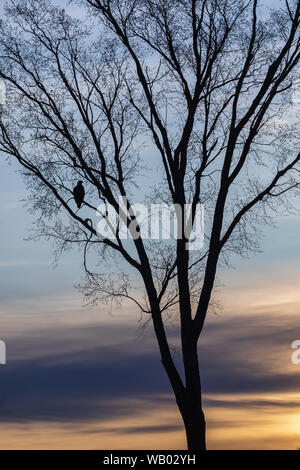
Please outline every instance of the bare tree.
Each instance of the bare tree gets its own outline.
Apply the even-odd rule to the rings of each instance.
[[[111,298],[130,298],[152,321],[163,364],[173,390],[185,427],[189,449],[205,449],[205,420],[202,406],[197,347],[210,304],[218,265],[232,253],[248,254],[257,248],[257,226],[269,220],[280,209],[289,210],[288,196],[299,188],[299,136],[296,131],[297,121],[293,115],[292,86],[297,77],[300,48],[299,28],[300,0],[281,1],[273,11],[258,0],[78,0],[75,4],[87,8],[87,19],[78,19],[42,0],[10,0],[0,32],[0,76],[7,84],[7,105],[2,108],[0,146],[2,154],[20,164],[28,186],[30,208],[39,214],[37,234],[56,239],[61,250],[75,245],[82,247],[87,278],[85,293],[101,301]],[[147,166],[160,165],[151,199],[173,204],[182,209],[178,214],[178,225],[184,235],[175,241],[160,243],[137,236],[141,229],[133,205],[136,184],[153,174]],[[100,237],[90,214],[100,203],[113,208],[129,228],[131,240],[124,241],[120,235],[120,224],[113,227],[115,238]],[[205,250],[195,252],[188,249],[189,236],[183,233],[186,223],[183,209],[186,203],[192,203],[191,215],[194,222],[198,202],[205,204]],[[180,373],[172,355],[165,324],[170,312],[177,313],[180,327],[182,360],[184,372]],[[77,180],[83,180],[86,192],[83,206],[79,211],[74,203],[72,189]],[[110,275],[95,264],[104,258],[119,267],[120,274]],[[131,287],[130,278],[134,270],[143,286],[144,299]],[[125,210],[118,198],[126,199]],[[144,141],[148,146],[141,154]]]

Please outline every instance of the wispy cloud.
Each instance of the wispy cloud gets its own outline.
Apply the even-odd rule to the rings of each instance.
[[[0,262],[0,268],[17,268],[24,267],[43,266],[49,266],[49,261],[42,261],[34,260],[30,259],[32,260],[14,260],[10,261],[10,260]]]

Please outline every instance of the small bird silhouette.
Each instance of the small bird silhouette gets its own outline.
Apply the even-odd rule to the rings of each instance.
[[[80,180],[74,188],[73,191],[74,198],[78,208],[80,208],[83,202],[85,194],[85,191],[82,183],[84,182]]]

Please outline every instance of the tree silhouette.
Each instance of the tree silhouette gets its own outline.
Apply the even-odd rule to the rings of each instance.
[[[82,247],[86,272],[85,294],[98,301],[127,298],[132,300],[152,321],[163,364],[173,390],[185,427],[189,449],[205,449],[205,421],[202,405],[197,346],[210,305],[218,265],[227,260],[230,253],[248,254],[257,249],[258,227],[279,211],[290,210],[288,195],[297,190],[299,183],[299,136],[292,102],[293,84],[297,78],[300,49],[299,27],[300,0],[281,1],[274,10],[258,0],[100,0],[77,0],[74,4],[87,8],[87,19],[78,19],[43,0],[10,0],[0,32],[0,76],[7,85],[7,105],[2,107],[0,146],[1,153],[20,164],[28,187],[30,208],[39,215],[36,227],[39,236],[56,239],[60,251],[75,244]],[[141,229],[133,205],[136,183],[143,185],[156,164],[159,168],[151,193],[151,201],[173,204],[182,209],[178,214],[178,227],[185,232],[184,204],[191,203],[191,217],[194,222],[199,201],[205,205],[205,249],[200,252],[187,249],[188,235],[163,243],[133,235]],[[99,237],[90,212],[101,204],[120,212],[131,233],[131,241],[121,239],[119,224],[115,229],[115,239]],[[177,315],[180,327],[183,370],[181,375],[172,355],[165,322],[170,314]],[[119,272],[115,275],[88,265],[88,253],[93,253],[93,260],[103,260],[117,264]],[[74,203],[72,189],[79,179],[84,183],[85,199],[79,211]],[[133,274],[135,283],[142,283],[145,294],[144,300],[129,283]],[[122,209],[119,196],[126,200],[126,207]]]

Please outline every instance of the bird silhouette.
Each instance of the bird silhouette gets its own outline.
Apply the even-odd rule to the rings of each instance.
[[[83,202],[85,194],[85,191],[82,183],[84,182],[80,180],[74,188],[73,191],[74,198],[78,208],[80,208]]]

